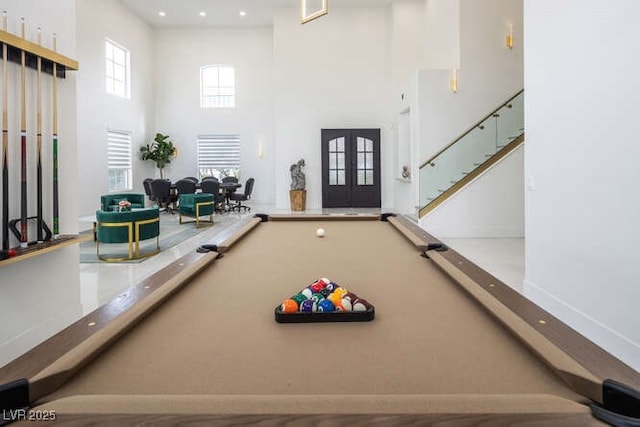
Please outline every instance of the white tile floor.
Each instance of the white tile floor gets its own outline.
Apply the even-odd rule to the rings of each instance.
[[[525,270],[525,243],[523,238],[440,238],[443,242],[474,263],[478,265],[498,279],[521,293],[523,292],[523,285]]]
[[[79,290],[82,315],[85,315],[111,300],[127,288],[137,283],[184,255],[194,250],[201,244],[211,241],[215,236],[242,219],[257,213],[289,213],[289,211],[279,211],[270,206],[264,206],[253,204],[251,213],[228,213],[216,216],[214,226],[202,232],[197,236],[162,252],[152,258],[136,264],[98,263],[79,264]],[[524,239],[441,239],[447,244],[507,284],[521,292],[524,275]],[[377,209],[333,209],[313,211],[308,209],[305,213],[377,213],[391,210]],[[31,347],[10,349],[12,354],[21,354]],[[15,331],[19,335],[29,333],[29,331]],[[29,343],[28,338],[15,341]],[[11,359],[4,361],[0,360],[0,366]]]

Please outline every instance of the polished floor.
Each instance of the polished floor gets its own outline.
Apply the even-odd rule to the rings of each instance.
[[[126,289],[144,279],[160,269],[192,251],[200,245],[215,239],[216,235],[243,219],[257,212],[272,213],[289,213],[289,211],[279,211],[270,206],[262,206],[253,204],[251,212],[238,213],[238,212],[216,215],[214,226],[205,229],[196,236],[170,248],[141,263],[130,264],[118,263],[80,263],[79,268],[79,294],[81,310],[78,316],[87,314],[116,297]],[[504,282],[518,291],[522,291],[522,284],[524,277],[524,239],[449,239],[440,237],[445,243]],[[4,348],[0,344],[0,367],[47,337],[24,337],[30,332],[15,330],[16,335],[21,339],[10,340]],[[306,211],[306,213],[379,213],[381,209],[333,209],[321,211]],[[177,215],[163,214],[162,221],[177,221]]]

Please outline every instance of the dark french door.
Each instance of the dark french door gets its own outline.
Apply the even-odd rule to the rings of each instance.
[[[322,164],[322,194],[323,208],[348,207],[380,207],[381,203],[380,145],[380,129],[322,129],[321,134]]]

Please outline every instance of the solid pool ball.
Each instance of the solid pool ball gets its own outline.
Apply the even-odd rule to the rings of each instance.
[[[295,302],[299,305],[304,301],[308,299],[306,296],[300,293],[297,294],[291,297],[292,300],[297,301]]]
[[[326,285],[326,289],[327,289],[331,292],[332,292],[339,287],[336,283],[332,282],[330,282]]]
[[[325,297],[325,298],[329,296],[331,294],[331,290],[327,289],[329,288],[323,288],[325,289],[321,289],[319,293]]]
[[[341,298],[345,296],[349,291],[346,289],[342,287],[338,287],[332,292],[338,294]]]
[[[318,303],[317,310],[321,312],[332,312],[336,309],[335,308],[332,302],[326,299],[324,299]]]
[[[326,298],[334,304],[336,307],[341,300],[343,298],[337,293],[334,292],[329,295]]]
[[[316,235],[319,237],[324,237],[325,233],[325,230],[322,228],[318,228],[316,231]]]
[[[299,308],[300,312],[313,312],[317,311],[317,306],[315,301],[311,299],[303,301]]]
[[[318,293],[319,292],[326,287],[326,284],[320,280],[311,285],[310,288],[311,289],[312,289],[314,293]]]
[[[281,311],[286,313],[297,312],[298,310],[298,304],[295,300],[291,299],[288,299],[284,300],[281,306]]]

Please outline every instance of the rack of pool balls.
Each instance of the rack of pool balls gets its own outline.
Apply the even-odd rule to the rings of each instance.
[[[285,300],[275,309],[275,320],[280,323],[332,322],[372,321],[375,314],[374,306],[354,293],[326,278],[320,278],[309,285],[296,294]]]

